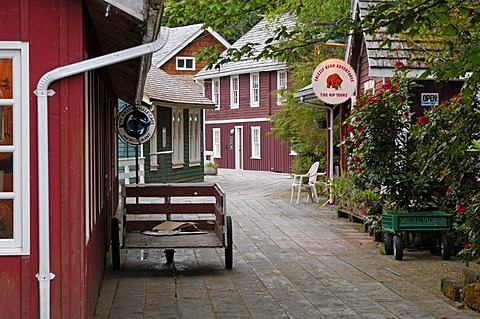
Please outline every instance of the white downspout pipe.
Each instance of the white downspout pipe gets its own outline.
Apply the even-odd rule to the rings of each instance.
[[[329,159],[328,176],[326,176],[332,180],[334,179],[334,148],[333,144],[334,126],[334,112],[333,107],[332,107],[325,105],[316,104],[303,101],[303,96],[300,100],[300,103],[310,106],[314,107],[328,110],[329,116],[329,122],[330,124],[328,129],[329,131],[329,146],[327,158]],[[333,202],[333,199],[330,193],[330,204],[334,203]]]
[[[50,282],[56,276],[50,270],[50,251],[49,228],[49,162],[48,143],[49,139],[48,130],[48,96],[52,96],[56,93],[48,88],[52,82],[88,71],[111,65],[158,51],[166,44],[169,33],[168,29],[162,28],[159,36],[156,40],[152,42],[87,60],[60,67],[45,73],[38,82],[36,91],[34,92],[37,96],[37,107],[38,117],[37,121],[38,129],[38,170],[39,232],[39,272],[35,275],[39,282],[40,316],[41,319],[50,319]]]

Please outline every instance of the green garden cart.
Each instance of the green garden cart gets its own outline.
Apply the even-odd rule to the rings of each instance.
[[[433,255],[439,253],[443,260],[449,260],[452,252],[452,246],[448,232],[452,229],[453,215],[439,211],[433,211],[429,212],[408,212],[404,213],[396,212],[386,213],[382,214],[382,227],[385,232],[384,242],[386,255],[394,255],[395,260],[403,260],[403,255],[404,247],[411,246],[417,246],[428,247]]]

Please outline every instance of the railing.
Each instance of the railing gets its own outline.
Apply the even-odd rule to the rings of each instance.
[[[119,173],[119,180],[121,181],[123,180],[125,185],[131,184],[135,184],[136,174],[136,162],[135,158],[124,158],[119,160],[119,165],[120,171],[123,166],[123,173]],[[145,157],[139,157],[138,160],[139,169],[138,172],[139,180],[139,184],[145,184],[145,169],[144,171]]]

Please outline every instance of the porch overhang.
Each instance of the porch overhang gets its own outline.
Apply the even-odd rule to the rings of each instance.
[[[159,33],[160,21],[162,14],[162,0],[147,0],[139,1],[117,0],[86,0],[85,5],[91,21],[91,27],[99,42],[100,49],[98,55],[100,56],[154,41]],[[116,64],[107,67],[116,96],[127,102],[139,104],[143,95],[143,89],[147,73],[151,63],[151,54],[141,57],[129,60]],[[94,58],[97,56],[89,56],[88,58]],[[120,27],[122,32],[118,31]]]

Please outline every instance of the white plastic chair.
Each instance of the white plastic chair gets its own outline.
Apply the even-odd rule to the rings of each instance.
[[[308,193],[308,200],[312,199],[312,201],[318,202],[318,196],[316,191],[317,173],[319,165],[319,161],[312,164],[309,170],[306,174],[298,175],[300,174],[294,174],[293,177],[290,203],[292,203],[295,190],[297,190],[297,199],[296,203],[299,203],[300,196],[302,188],[306,189]]]

